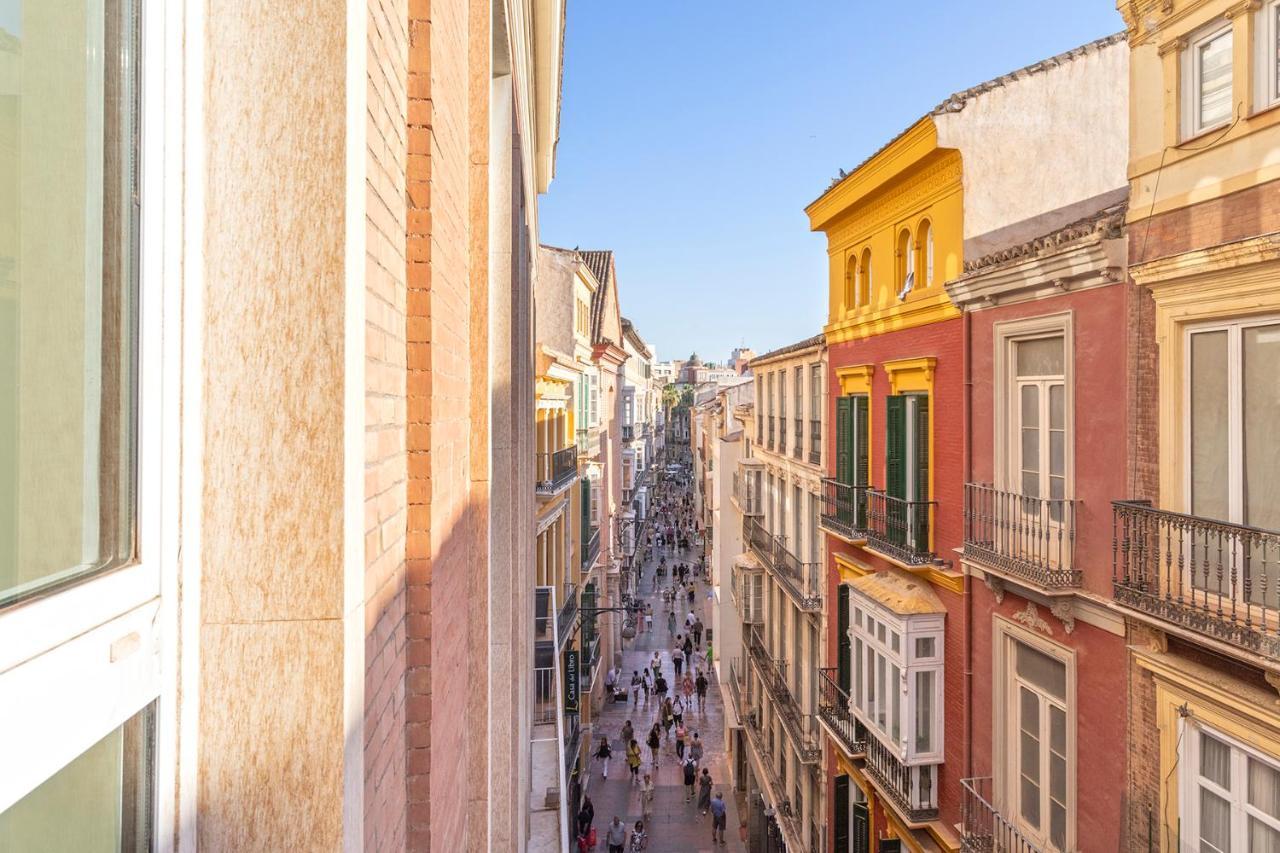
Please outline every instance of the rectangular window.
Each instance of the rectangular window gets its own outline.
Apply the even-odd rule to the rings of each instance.
[[[1270,319],[1203,327],[1189,332],[1186,410],[1188,414],[1187,456],[1190,513],[1198,516],[1280,531],[1280,446],[1270,434],[1280,417],[1280,386],[1274,380],[1280,368],[1280,322]]]
[[[139,27],[133,2],[89,0],[49,3],[28,0],[11,4],[0,26],[12,30],[0,38],[0,201],[0,605],[133,561],[136,526],[136,466],[139,285]]]
[[[1280,102],[1280,0],[1266,0],[1256,14],[1255,23],[1256,40],[1254,77],[1256,81],[1254,110],[1259,111]]]
[[[781,370],[777,372],[778,384],[778,448],[779,452],[785,452],[787,444],[786,405],[787,394],[786,387],[786,372]]]
[[[1194,849],[1227,853],[1238,851],[1272,851],[1280,849],[1280,765],[1275,757],[1259,753],[1207,727],[1188,724],[1179,758],[1181,811],[1183,823],[1183,837],[1190,840]]]
[[[1027,511],[1040,515],[1041,501],[1047,500],[1049,520],[1060,523],[1064,514],[1063,502],[1067,495],[1066,454],[1068,444],[1066,406],[1065,340],[1063,335],[1014,341],[1014,378],[1009,400],[1012,409],[1009,420],[1014,433],[1011,481],[1023,497],[1037,500],[1026,504]]]
[[[589,377],[590,383],[589,412],[589,426],[593,428],[598,427],[600,422],[599,403],[599,376],[593,372]]]
[[[886,503],[885,532],[895,544],[906,545],[920,552],[928,552],[930,545],[930,512],[926,503],[930,500],[929,465],[930,421],[928,396],[920,394],[886,396],[886,479],[885,490],[888,496],[900,500]]]
[[[146,707],[0,814],[0,850],[24,851],[31,850],[106,851],[125,853],[141,853],[152,849],[154,798],[154,706]]]
[[[1232,73],[1233,63],[1233,44],[1232,25],[1229,21],[1204,32],[1191,40],[1181,59],[1184,96],[1182,108],[1184,137],[1190,137],[1231,121],[1234,106]]]

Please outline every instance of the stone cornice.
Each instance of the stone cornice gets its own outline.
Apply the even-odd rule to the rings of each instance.
[[[914,176],[876,195],[874,200],[866,204],[858,205],[856,214],[828,232],[830,253],[843,252],[851,244],[865,240],[867,235],[890,223],[901,219],[906,215],[949,193],[962,191],[962,165],[958,155],[945,157]]]
[[[1228,292],[1238,290],[1241,267],[1255,267],[1280,260],[1280,231],[1265,235],[1134,264],[1129,269],[1129,274],[1137,284],[1150,288],[1158,303],[1176,301],[1183,296],[1208,298],[1207,290],[1226,288]],[[1275,270],[1268,268],[1258,273],[1274,286]],[[1230,271],[1234,274],[1224,282],[1222,274]]]

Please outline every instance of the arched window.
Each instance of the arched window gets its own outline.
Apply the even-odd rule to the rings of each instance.
[[[914,288],[915,256],[914,247],[911,233],[909,229],[903,229],[899,234],[897,250],[897,276],[898,297],[901,301]]]
[[[858,269],[857,303],[860,307],[871,304],[872,280],[871,249],[865,248],[862,253]]]
[[[926,288],[931,287],[934,283],[934,267],[933,238],[931,224],[927,219],[922,221],[917,233],[916,244],[921,257],[918,266],[922,275],[919,286]]]
[[[851,311],[858,304],[856,291],[857,285],[857,261],[856,254],[851,254],[847,257],[846,264],[844,287],[844,311]]]

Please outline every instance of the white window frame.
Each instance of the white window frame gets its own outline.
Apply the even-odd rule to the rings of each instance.
[[[1280,19],[1280,0],[1266,0],[1255,14],[1254,26],[1255,40],[1253,57],[1254,89],[1255,102],[1252,106],[1255,113],[1280,103]]]
[[[1182,500],[1184,513],[1192,514],[1192,439],[1190,398],[1192,377],[1192,339],[1195,334],[1223,331],[1228,333],[1228,375],[1226,379],[1228,390],[1228,484],[1229,518],[1217,520],[1244,525],[1243,446],[1243,381],[1241,344],[1243,330],[1247,328],[1280,324],[1280,315],[1270,314],[1252,317],[1187,324],[1182,328],[1182,395],[1180,399],[1182,427]]]
[[[1233,22],[1229,20],[1219,20],[1208,25],[1189,39],[1179,58],[1181,95],[1180,108],[1182,135],[1185,140],[1226,125],[1231,121],[1235,111],[1235,96],[1237,82],[1234,78],[1234,67],[1230,87],[1230,100],[1232,107],[1226,119],[1212,124],[1202,124],[1200,120],[1201,94],[1201,75],[1199,59],[1200,49],[1210,42],[1224,36],[1231,38],[1233,57],[1236,46],[1234,42]]]
[[[1231,807],[1231,826],[1232,852],[1247,850],[1247,830],[1249,818],[1254,817],[1280,832],[1280,821],[1250,805],[1247,790],[1247,759],[1255,760],[1280,770],[1280,758],[1262,753],[1211,727],[1188,718],[1179,720],[1180,740],[1178,767],[1178,794],[1183,838],[1199,840],[1199,806],[1198,789],[1202,786],[1229,802]],[[1208,734],[1231,748],[1231,790],[1227,791],[1213,782],[1200,776],[1200,733]]]
[[[183,382],[182,336],[173,332],[183,327],[182,259],[184,247],[182,218],[165,212],[184,209],[183,152],[183,131],[191,112],[182,108],[189,93],[182,70],[186,61],[199,68],[199,57],[183,51],[186,33],[182,6],[142,0],[139,121],[141,220],[140,224],[137,416],[137,562],[0,610],[0,696],[23,697],[19,702],[0,702],[0,755],[5,756],[0,781],[0,813],[6,810],[153,701],[161,700],[154,733],[156,754],[154,824],[159,850],[171,849],[176,738],[177,606],[175,596],[178,568],[180,394],[184,388],[198,389],[198,360],[185,368],[192,377]],[[189,295],[185,312],[196,310]],[[199,412],[198,399],[186,403]]]
[[[945,738],[943,703],[945,674],[944,641],[945,616],[941,614],[923,614],[900,616],[850,586],[850,666],[851,680],[862,676],[860,683],[851,685],[851,710],[869,731],[894,752],[907,765],[939,764],[944,760]],[[876,668],[867,669],[866,656],[868,648],[876,657],[885,659],[886,674],[890,664],[898,666],[899,674],[898,738],[891,735],[890,709],[886,714],[886,727],[881,727],[875,719],[875,709],[868,703],[866,683],[876,677]],[[931,715],[931,749],[925,753],[916,751],[916,697],[914,686],[916,674],[925,671],[934,672]],[[916,658],[915,643],[917,639],[933,639],[933,656]],[[892,645],[892,635],[895,631],[898,638],[897,650]],[[859,647],[863,655],[861,666],[856,658]],[[935,777],[933,788],[935,799],[937,795],[937,781]],[[884,629],[884,640],[879,637],[881,625]]]
[[[997,770],[993,788],[997,809],[1045,849],[1049,849],[1047,839],[1022,824],[1017,808],[1018,758],[1017,742],[1018,732],[1015,713],[1016,675],[1015,644],[1021,643],[1064,664],[1066,671],[1066,714],[1067,806],[1066,850],[1076,850],[1077,784],[1077,668],[1075,652],[998,616],[993,616],[993,695],[992,736],[993,766]]]
[[[1016,367],[1016,346],[1020,341],[1061,335],[1063,342],[1065,410],[1064,498],[1071,501],[1075,494],[1074,466],[1075,420],[1074,416],[1075,388],[1073,314],[1069,311],[1049,315],[995,323],[993,328],[994,350],[993,370],[995,395],[994,406],[994,450],[996,489],[1020,494],[1021,486],[1020,477],[1013,476],[1018,469],[1020,450],[1017,382]]]

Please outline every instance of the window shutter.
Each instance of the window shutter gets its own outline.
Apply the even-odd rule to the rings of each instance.
[[[930,440],[929,425],[929,398],[923,395],[916,397],[914,428],[915,447],[914,452],[914,492],[916,501],[928,501],[931,497],[929,493],[929,444]],[[929,508],[923,505],[914,510],[916,514],[914,528],[916,550],[922,552],[929,551]]]
[[[850,621],[850,608],[849,587],[842,583],[838,587],[837,614],[838,650],[837,661],[837,684],[848,695],[851,691],[851,640],[849,635]]]
[[[846,853],[850,850],[849,825],[849,805],[850,781],[848,776],[841,775],[836,777],[834,784],[834,807],[833,811],[834,843],[834,848],[837,853]]]
[[[592,427],[596,426],[599,422],[599,378],[593,374],[590,378],[590,403],[589,422]]]
[[[886,491],[891,497],[906,498],[906,456],[905,452],[906,400],[902,395],[886,396],[886,447],[885,451],[886,477]]]
[[[580,607],[584,614],[582,621],[582,644],[587,646],[595,637],[595,615],[586,615],[596,607],[596,588],[593,581],[584,585],[580,598]],[[586,665],[584,661],[579,665]]]
[[[864,486],[869,483],[869,445],[868,438],[869,416],[869,405],[868,396],[860,395],[853,398],[854,405],[853,422],[854,426],[853,451],[854,477],[853,484]]]
[[[591,484],[590,480],[584,478],[581,482],[580,494],[581,512],[581,538],[584,548],[589,537],[589,531],[591,520]]]
[[[836,414],[836,478],[840,483],[849,484],[854,483],[854,460],[851,452],[853,448],[853,420],[854,398],[847,396],[837,397]]]

